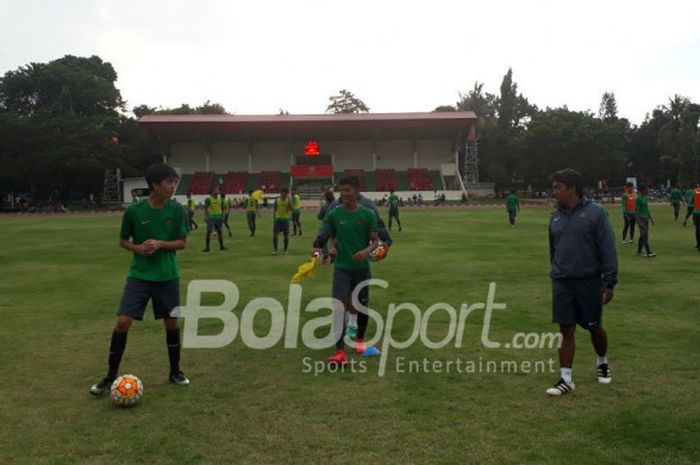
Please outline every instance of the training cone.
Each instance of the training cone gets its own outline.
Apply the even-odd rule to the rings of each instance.
[[[367,347],[365,351],[363,352],[362,356],[367,357],[379,356],[381,352],[375,347],[373,346],[369,346],[371,347]]]

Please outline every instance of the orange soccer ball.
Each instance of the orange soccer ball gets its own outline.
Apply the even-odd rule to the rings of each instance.
[[[137,376],[126,374],[116,378],[111,387],[111,399],[113,403],[121,407],[131,407],[139,403],[143,395],[143,383]]]
[[[375,261],[374,262],[383,260],[386,256],[388,252],[388,248],[385,243],[380,242],[377,248],[376,248],[370,253],[370,257],[371,261]]]

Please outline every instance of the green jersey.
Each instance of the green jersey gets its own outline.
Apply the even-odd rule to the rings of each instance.
[[[232,206],[232,199],[223,198],[222,201],[222,210],[224,214],[229,214]]]
[[[187,198],[187,208],[189,212],[194,212],[195,210],[195,202],[193,199],[189,198],[188,200]]]
[[[344,207],[334,208],[328,215],[328,224],[331,235],[335,237],[337,253],[335,267],[341,269],[364,269],[369,268],[369,259],[359,262],[353,261],[353,256],[358,252],[367,247],[370,241],[370,232],[378,232],[376,216],[372,210],[358,205],[356,210],[351,212]]]
[[[515,194],[511,194],[506,197],[506,207],[507,211],[515,211],[519,209],[519,202],[518,198]]]
[[[292,209],[292,206],[289,197],[283,199],[280,197],[275,200],[274,207],[274,219],[277,221],[289,221],[289,214]]]
[[[651,215],[650,214],[648,203],[648,198],[644,195],[640,194],[636,196],[636,214],[641,218],[645,219],[649,219]]]
[[[172,241],[187,236],[187,226],[185,212],[181,205],[173,200],[168,200],[163,208],[158,209],[151,207],[148,201],[140,202],[127,208],[123,216],[120,234],[120,238],[125,239],[131,238],[134,244],[139,245],[149,239],[165,241]],[[168,281],[179,277],[179,270],[175,251],[161,249],[149,256],[144,256],[134,253],[128,276],[132,278],[148,281]]]
[[[694,190],[689,188],[689,189],[686,190],[685,194],[686,202],[689,208],[693,206],[693,202]]]
[[[248,197],[245,202],[245,206],[247,214],[254,214],[256,213],[257,201],[255,198],[251,197]]]
[[[399,198],[397,195],[393,194],[391,195],[390,195],[388,199],[389,207],[394,210],[398,209],[399,203]]]
[[[682,194],[680,190],[676,188],[673,188],[671,192],[671,203],[674,204],[680,204],[681,200]]]
[[[224,208],[223,202],[226,201],[219,196],[213,197],[211,196],[206,199],[205,203],[205,207],[207,210],[209,218],[214,220],[221,219],[223,214]]]
[[[301,209],[301,199],[299,195],[294,193],[291,197],[291,199],[292,209],[293,213],[299,213]]]

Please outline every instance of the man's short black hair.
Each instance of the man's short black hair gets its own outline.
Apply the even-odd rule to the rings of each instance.
[[[338,181],[339,186],[345,185],[349,185],[354,188],[354,189],[359,190],[360,186],[359,178],[356,176],[344,176]]]
[[[280,192],[283,193],[289,193],[289,189],[285,187],[283,188],[282,188]]]
[[[648,186],[645,184],[639,184],[638,186],[638,190],[639,192],[643,192],[647,190]]]
[[[249,190],[248,194],[249,192],[249,195],[252,195],[254,191],[253,190]]]
[[[166,164],[162,163],[158,163],[152,164],[146,169],[144,176],[147,183],[150,189],[152,190],[155,184],[158,184],[169,178],[174,178],[179,179],[178,173],[170,166]]]
[[[578,196],[583,196],[583,179],[581,174],[576,170],[567,168],[555,172],[551,174],[550,178],[552,182],[558,182],[563,184],[568,187],[575,187],[576,192]]]

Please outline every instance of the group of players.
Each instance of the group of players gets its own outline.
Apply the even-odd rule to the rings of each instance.
[[[558,205],[550,217],[549,236],[552,290],[552,320],[559,325],[563,339],[559,352],[561,377],[546,393],[557,397],[573,391],[572,367],[575,349],[574,334],[577,325],[589,331],[598,358],[596,364],[599,383],[610,383],[611,377],[607,356],[607,334],[602,326],[602,306],[613,298],[617,277],[617,261],[612,231],[605,209],[585,198],[581,173],[568,169],[552,174],[553,192]],[[130,206],[123,215],[119,246],[134,254],[119,306],[110,344],[107,375],[89,390],[95,396],[109,389],[116,376],[132,322],[143,318],[147,304],[151,300],[155,318],[164,320],[170,367],[170,381],[178,386],[191,383],[180,369],[180,331],[177,317],[172,312],[179,304],[179,271],[175,251],[185,249],[188,232],[193,224],[194,207],[189,195],[187,210],[172,199],[178,179],[177,173],[169,165],[157,164],[146,169],[145,177],[151,192],[149,198]],[[354,339],[356,353],[367,356],[378,355],[378,349],[365,346],[364,339],[369,317],[355,308],[351,298],[356,287],[371,277],[369,256],[382,244],[386,252],[393,242],[372,200],[361,195],[358,177],[348,176],[339,181],[340,199],[328,197],[322,216],[322,225],[313,243],[312,254],[325,254],[335,263],[332,286],[335,353],[327,360],[331,364],[342,366],[348,363],[344,345],[346,335]],[[623,241],[628,231],[633,234],[629,217],[633,210],[640,229],[639,254],[645,248],[645,257],[654,256],[648,245],[648,222],[653,220],[649,212],[646,187],[640,186],[638,196],[629,184],[622,203],[626,223]],[[294,190],[290,200],[287,189],[283,189],[273,206],[274,217],[273,254],[277,254],[277,235],[283,233],[285,253],[288,247],[290,212],[294,223],[294,233],[302,234],[299,219],[300,199]],[[213,232],[218,234],[220,248],[224,251],[222,227],[226,222],[230,206],[215,188],[205,203],[205,217],[207,225],[206,252]],[[686,201],[692,201],[697,244],[700,251],[700,182],[691,194],[686,191]],[[251,236],[255,234],[255,219],[260,213],[252,191],[245,203]],[[514,194],[506,203],[512,225],[519,206]],[[360,305],[369,307],[369,286],[364,286],[358,294]],[[390,218],[398,218],[398,200],[394,204],[390,199]]]
[[[302,235],[302,226],[300,221],[301,213],[301,198],[297,191],[296,187],[292,187],[291,196],[288,188],[282,188],[279,196],[274,200],[273,209],[273,256],[278,254],[278,237],[281,233],[284,237],[284,253],[288,253],[289,237],[289,228],[290,216],[293,226],[293,235]],[[212,234],[218,238],[220,250],[228,250],[224,245],[223,229],[225,226],[229,237],[233,237],[229,221],[232,208],[232,200],[225,197],[225,194],[221,193],[216,185],[205,200],[204,207],[204,219],[206,226],[205,247],[202,252],[210,252],[210,245]],[[254,237],[256,233],[256,218],[260,218],[260,201],[251,189],[243,203],[250,237]],[[190,193],[187,193],[187,222],[189,231],[199,228],[195,220],[196,210],[196,204]]]
[[[190,194],[186,209],[172,198],[179,178],[173,168],[165,164],[154,164],[147,169],[145,175],[150,191],[150,196],[131,205],[123,215],[120,236],[120,246],[133,254],[132,261],[117,313],[117,320],[112,332],[108,360],[108,371],[104,378],[90,388],[90,393],[97,396],[108,390],[116,377],[126,345],[127,335],[133,321],[143,319],[147,303],[151,301],[155,318],[164,320],[170,368],[169,378],[172,383],[183,386],[191,383],[180,368],[181,339],[178,318],[171,312],[179,306],[179,269],[175,252],[185,248],[190,229],[199,227],[194,220],[195,206]],[[336,304],[343,306],[332,310],[343,314],[342,325],[333,324],[337,350],[329,359],[329,363],[343,365],[348,363],[344,350],[344,338],[347,333],[355,342],[355,351],[368,357],[378,355],[377,348],[364,346],[364,338],[369,316],[352,308],[351,295],[357,284],[369,278],[369,256],[383,242],[386,251],[393,243],[373,202],[360,194],[358,177],[346,177],[340,180],[340,199],[327,198],[322,226],[313,244],[313,255],[325,253],[334,264],[333,293]],[[289,218],[291,213],[295,234],[302,234],[300,219],[301,200],[294,188],[291,197],[285,187],[273,204],[273,254],[277,254],[277,235],[284,234],[284,252],[288,250]],[[212,233],[216,232],[221,250],[225,250],[222,225],[227,225],[231,206],[215,187],[205,202],[205,221],[207,225],[206,247],[203,252],[209,252]],[[259,214],[258,202],[251,191],[245,203],[251,237],[255,235],[255,219]],[[368,306],[368,287],[358,297],[363,305]],[[345,312],[349,313],[347,329],[345,323]],[[394,217],[398,218],[398,210],[393,210]]]
[[[649,209],[648,186],[641,184],[636,191],[633,183],[629,182],[624,187],[621,202],[624,224],[622,236],[622,243],[633,243],[636,225],[639,230],[639,237],[637,247],[637,254],[641,257],[652,258],[657,255],[649,249],[649,225],[655,225],[654,220]],[[687,207],[685,217],[683,221],[683,227],[687,227],[688,221],[691,217],[695,230],[696,249],[700,252],[700,183],[696,183],[695,188],[688,186],[683,192],[679,186],[674,186],[670,193],[670,200],[673,210],[674,220],[678,222],[681,209],[681,203],[685,203]]]

